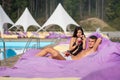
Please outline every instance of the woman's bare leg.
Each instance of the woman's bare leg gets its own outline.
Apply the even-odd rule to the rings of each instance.
[[[37,52],[36,56],[45,56],[47,53],[48,55],[49,47],[47,47],[43,49],[38,53]]]
[[[38,56],[44,56],[48,54],[48,53],[52,55],[50,56],[55,59],[64,60],[66,59],[56,50],[51,47],[47,47],[42,50],[37,54],[35,55]]]

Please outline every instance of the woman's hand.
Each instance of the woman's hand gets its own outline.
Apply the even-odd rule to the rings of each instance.
[[[77,38],[77,40],[76,44],[78,45],[82,44],[80,43],[87,40],[86,39],[85,35],[81,35],[81,37],[79,38]]]
[[[82,39],[81,38],[77,38],[76,45],[80,45],[82,41]]]
[[[85,35],[82,35],[83,42],[84,41],[86,41],[86,39]]]
[[[71,52],[67,51],[64,53],[66,58],[67,57],[71,54],[69,53]]]

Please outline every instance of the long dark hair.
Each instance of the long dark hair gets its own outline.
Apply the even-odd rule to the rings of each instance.
[[[82,35],[84,35],[84,33],[82,27],[78,26],[76,26],[74,30],[73,37],[77,37],[77,33],[79,29],[80,30],[82,31]]]

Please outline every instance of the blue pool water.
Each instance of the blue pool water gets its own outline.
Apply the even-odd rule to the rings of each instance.
[[[23,42],[18,41],[20,42],[16,41],[16,42],[11,41],[9,42],[5,42],[5,47],[8,48],[24,48],[25,47],[27,42],[25,42],[21,41]],[[48,45],[53,44],[55,43],[53,42],[40,42],[40,45],[39,43],[40,48],[42,48]],[[31,42],[28,47],[28,48],[32,48],[33,46],[37,44],[37,42]],[[3,48],[3,42],[0,42],[0,48]]]
[[[20,42],[16,41],[16,42],[11,41],[9,42],[5,42],[6,54],[6,58],[9,58],[19,54],[23,53],[23,49],[24,49],[27,43],[28,42],[18,41]],[[43,41],[39,43],[39,47],[42,48],[49,45],[54,44],[54,42],[47,42],[49,41],[45,42],[43,42]],[[31,42],[27,48],[31,48],[35,46],[33,45],[37,45],[37,42]],[[4,52],[0,52],[0,60],[1,60],[5,59],[3,57],[3,53]],[[0,49],[3,51],[3,42],[0,42]]]

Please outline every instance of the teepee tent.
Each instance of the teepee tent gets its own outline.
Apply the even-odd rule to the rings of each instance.
[[[10,19],[1,6],[0,4],[0,30],[2,34],[3,30],[3,25],[6,23],[14,24],[12,20]]]
[[[26,32],[29,26],[33,25],[39,27],[41,26],[34,20],[34,19],[30,13],[27,7],[21,16],[13,26],[8,29],[10,29],[16,26],[16,27],[20,27],[16,25],[20,25],[23,26],[24,32]]]
[[[50,17],[43,25],[38,31],[39,31],[45,27],[48,27],[48,25],[52,25],[53,24],[58,25],[62,28],[65,33],[67,32],[67,27],[69,24],[73,24],[78,26],[78,24],[72,19],[73,18],[69,16],[69,15],[65,10],[60,3],[59,3],[57,7],[53,13]]]

